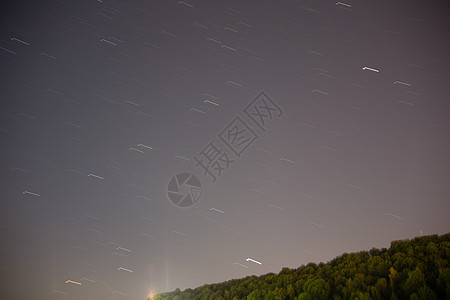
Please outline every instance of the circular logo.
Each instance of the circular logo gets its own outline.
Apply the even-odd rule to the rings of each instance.
[[[185,208],[189,207],[195,204],[200,198],[202,193],[202,189],[200,181],[196,176],[190,173],[180,173],[172,177],[168,185],[168,190],[167,194],[169,199],[174,205],[178,207]]]

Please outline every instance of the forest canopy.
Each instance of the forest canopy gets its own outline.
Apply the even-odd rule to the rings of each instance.
[[[435,235],[419,237],[409,240],[393,241],[388,249],[372,249],[355,253],[345,253],[326,263],[310,263],[295,269],[284,268],[277,274],[271,273],[260,276],[250,276],[221,283],[205,285],[194,289],[178,290],[157,295],[150,300],[180,300],[184,299],[197,300],[261,300],[265,299],[282,300],[304,300],[373,299],[406,299],[417,300],[450,299],[450,233],[441,236]]]

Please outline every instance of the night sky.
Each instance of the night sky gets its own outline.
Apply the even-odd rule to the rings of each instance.
[[[296,267],[309,262],[325,262],[345,252],[387,247],[392,240],[450,231],[450,99],[449,56],[450,10],[444,1],[392,0],[301,1],[287,0],[230,1],[206,0],[165,1],[69,0],[65,1],[9,1],[0,8],[0,68],[1,72],[0,141],[0,299],[96,299],[144,299],[157,293],[279,271],[284,267]]]

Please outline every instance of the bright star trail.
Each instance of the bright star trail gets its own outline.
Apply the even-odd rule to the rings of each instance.
[[[6,1],[0,12],[1,115],[0,254],[0,299],[72,300],[85,299],[108,300],[115,299],[146,300],[149,295],[272,272],[277,274],[284,267],[295,268],[310,262],[326,262],[343,253],[388,246],[392,240],[449,232],[450,183],[449,42],[450,15],[447,2],[410,0],[388,1],[207,0],[124,1],[110,0],[26,1]]]

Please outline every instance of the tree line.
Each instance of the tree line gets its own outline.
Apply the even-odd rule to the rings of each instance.
[[[419,237],[409,240],[393,241],[388,249],[384,248],[380,249],[375,248],[355,253],[345,253],[326,263],[310,263],[295,269],[284,268],[277,274],[271,273],[260,276],[250,276],[221,283],[205,285],[194,289],[178,290],[160,294],[148,300],[317,300],[331,300],[350,299],[354,300],[385,299],[435,300],[440,299],[450,299],[450,233],[441,236],[435,235]]]

